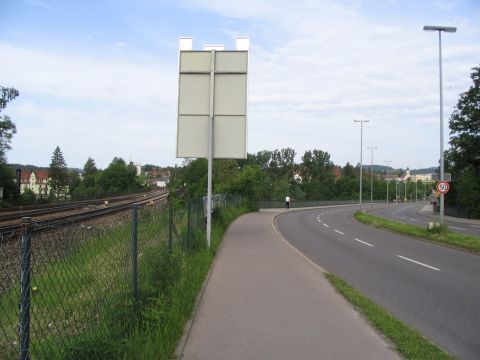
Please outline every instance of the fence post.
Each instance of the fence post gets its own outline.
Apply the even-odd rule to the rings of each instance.
[[[21,288],[20,298],[19,321],[20,354],[20,360],[29,360],[30,321],[31,289],[31,240],[33,229],[31,217],[23,217],[22,220],[23,230],[21,238]]]
[[[172,250],[172,246],[173,226],[173,208],[172,199],[170,195],[168,196],[169,210],[169,220],[168,239],[168,246],[169,250]]]
[[[135,304],[137,304],[138,300],[138,252],[137,229],[137,217],[138,219],[137,212],[138,204],[134,203],[131,208],[132,224],[132,231],[131,235],[132,245],[132,283],[133,293]]]
[[[187,247],[190,246],[191,242],[191,211],[192,205],[190,201],[191,200],[187,200],[187,226],[186,243]]]

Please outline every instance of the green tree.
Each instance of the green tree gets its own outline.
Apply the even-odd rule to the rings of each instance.
[[[473,84],[467,91],[461,94],[453,112],[449,122],[451,139],[450,142],[451,148],[446,152],[447,168],[452,174],[452,191],[446,195],[446,205],[450,202],[461,206],[467,208],[471,216],[480,217],[480,102],[480,66],[472,69],[471,77]]]
[[[302,162],[300,166],[301,175],[303,180],[302,184],[302,188],[305,194],[307,200],[325,200],[335,197],[335,177],[332,172],[334,164],[331,162],[329,153],[316,149],[312,151],[306,151],[302,157]]]
[[[9,116],[5,115],[0,117],[0,163],[6,163],[6,151],[11,149],[10,144],[11,140],[13,136],[16,132],[16,126],[11,120]],[[19,91],[13,88],[7,88],[0,85],[0,112],[5,108],[8,103],[19,95]]]
[[[128,193],[140,190],[142,186],[138,180],[136,174],[136,167],[131,163],[127,164],[122,158],[115,157],[106,169],[100,173],[97,179],[97,188],[105,195],[110,195],[124,193]]]
[[[57,199],[60,195],[60,193],[65,193],[65,191],[69,181],[66,161],[65,161],[61,150],[59,146],[57,146],[54,151],[51,160],[48,171],[49,180],[49,184],[51,191],[56,194]]]

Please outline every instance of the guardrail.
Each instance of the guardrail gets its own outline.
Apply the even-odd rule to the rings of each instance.
[[[290,208],[303,208],[323,206],[346,205],[351,205],[358,204],[358,200],[337,200],[315,201],[300,201],[290,200]],[[260,200],[256,202],[259,209],[280,208],[285,208],[285,201],[279,200]],[[373,203],[385,203],[385,200],[374,200]],[[367,206],[371,201],[364,201],[362,205]]]

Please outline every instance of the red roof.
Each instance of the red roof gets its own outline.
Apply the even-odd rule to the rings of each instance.
[[[47,180],[49,179],[48,174],[48,170],[37,170],[31,171],[27,169],[22,169],[20,182],[23,183],[29,183],[32,172],[34,173],[37,179],[37,181],[42,180]]]

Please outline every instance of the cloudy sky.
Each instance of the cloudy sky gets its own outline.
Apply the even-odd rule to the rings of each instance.
[[[448,143],[448,121],[460,93],[469,89],[471,68],[480,65],[480,2],[476,0],[241,0],[97,0],[0,0],[0,85],[16,87],[21,93],[3,112],[11,117],[18,129],[8,156],[8,162],[48,166],[55,146],[59,145],[69,166],[81,168],[90,156],[100,168],[105,168],[115,156],[144,164],[173,165],[183,160],[175,158],[178,69],[178,36],[193,36],[195,49],[201,50],[204,44],[225,44],[226,49],[235,49],[235,36],[249,36],[250,42],[248,121],[248,153],[286,147],[296,149],[298,162],[307,149],[320,149],[329,153],[336,164],[358,163],[360,154],[360,127],[353,119],[367,119],[371,122],[364,125],[364,162],[370,163],[370,153],[365,146],[377,146],[373,161],[379,165],[391,160],[390,166],[417,168],[437,165],[439,156],[438,34],[421,30],[424,25],[457,26],[457,33],[443,35],[444,104],[445,142]]]

